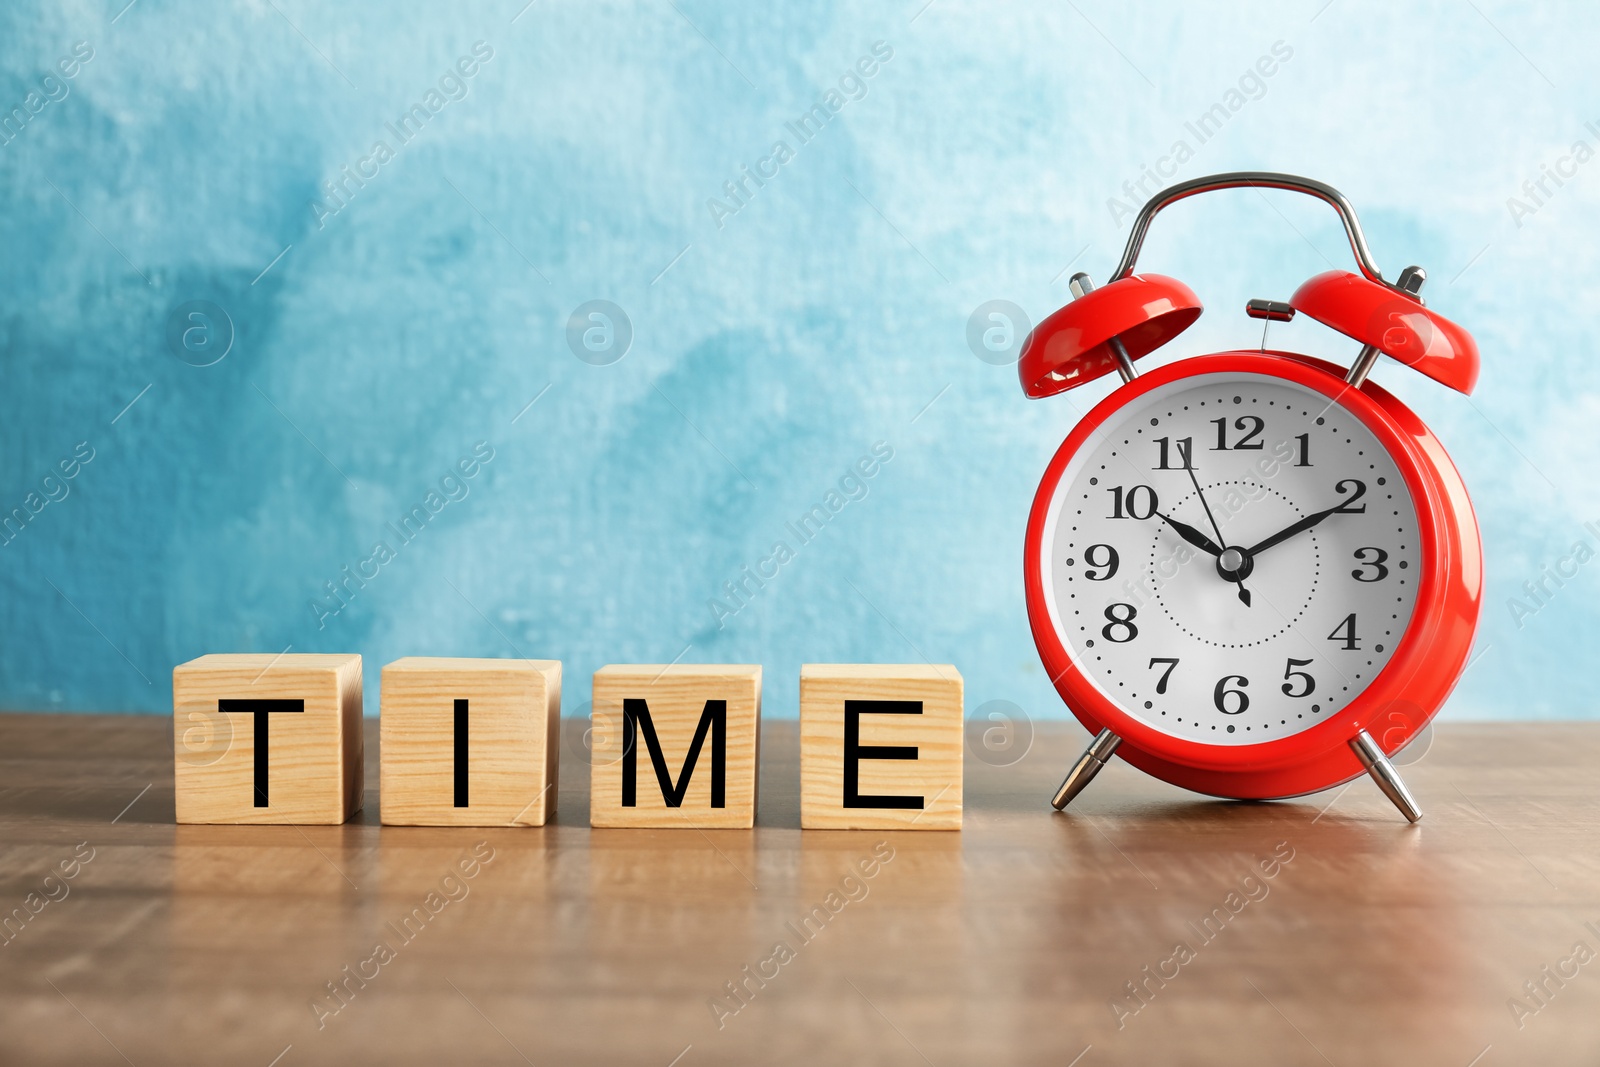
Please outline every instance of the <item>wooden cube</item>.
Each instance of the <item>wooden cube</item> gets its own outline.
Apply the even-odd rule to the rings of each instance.
[[[598,670],[593,677],[590,822],[593,827],[752,827],[755,816],[762,667],[755,665],[609,665]]]
[[[173,671],[176,814],[177,823],[249,823],[340,824],[361,808],[363,787],[362,660],[355,654],[211,654],[183,663]]]
[[[800,675],[801,826],[808,829],[961,829],[963,808],[963,680],[951,665],[803,664]]]
[[[380,725],[380,805],[383,824],[449,826],[543,826],[556,807],[562,664],[553,660],[532,660],[406,657],[386,665],[382,671]]]

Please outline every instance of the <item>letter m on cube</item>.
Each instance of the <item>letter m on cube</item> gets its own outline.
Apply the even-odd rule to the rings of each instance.
[[[662,827],[749,828],[755,816],[762,669],[755,665],[609,665],[594,673],[592,702],[590,823],[596,827]]]

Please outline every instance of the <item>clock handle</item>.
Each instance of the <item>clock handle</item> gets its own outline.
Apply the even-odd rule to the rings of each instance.
[[[1134,220],[1123,256],[1111,276],[1113,282],[1132,275],[1152,218],[1162,209],[1178,201],[1202,192],[1245,187],[1257,189],[1266,188],[1300,192],[1324,201],[1334,208],[1339,215],[1361,273],[1369,280],[1392,289],[1396,287],[1384,280],[1373,258],[1352,205],[1338,190],[1320,181],[1285,173],[1245,171],[1209,175],[1176,184],[1159,192],[1144,205]]]
[[[1422,817],[1422,812],[1393,765],[1376,742],[1366,730],[1362,729],[1349,743],[1362,765],[1373,778],[1385,794],[1411,823],[1417,823]]]
[[[1108,729],[1103,729],[1092,742],[1068,774],[1052,800],[1053,807],[1060,811],[1075,798],[1089,783],[1110,758],[1120,744],[1122,739]]]

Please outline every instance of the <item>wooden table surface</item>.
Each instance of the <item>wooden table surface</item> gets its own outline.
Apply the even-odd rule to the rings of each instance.
[[[377,723],[368,720],[366,810],[345,827],[174,826],[170,720],[156,717],[1,715],[0,740],[0,915],[38,907],[0,946],[0,1064],[643,1064],[1182,1064],[1491,1065],[1600,1063],[1600,725],[1443,725],[1426,757],[1403,770],[1428,815],[1410,828],[1368,780],[1297,802],[1235,805],[1191,796],[1114,761],[1066,816],[1051,813],[1046,800],[1087,737],[1074,723],[1043,725],[1026,757],[1005,768],[968,756],[964,832],[800,832],[795,724],[765,725],[759,820],[755,831],[589,830],[586,768],[564,744],[557,822],[541,829],[404,829],[377,825]],[[488,858],[470,879],[447,877],[475,850]],[[327,984],[350,975],[344,1002],[327,998]],[[726,998],[726,982],[746,981],[745,1003]]]

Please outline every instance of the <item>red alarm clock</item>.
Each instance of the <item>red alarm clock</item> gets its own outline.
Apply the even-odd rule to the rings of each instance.
[[[1051,396],[1116,370],[1124,383],[1078,423],[1053,457],[1037,492],[1027,527],[1024,566],[1029,622],[1043,662],[1065,703],[1095,737],[1053,798],[1060,810],[1114,753],[1157,778],[1201,793],[1236,799],[1286,798],[1323,790],[1368,772],[1412,823],[1422,814],[1389,759],[1433,718],[1465,668],[1479,615],[1483,577],[1479,535],[1466,487],[1438,439],[1407,406],[1367,379],[1380,352],[1466,394],[1479,376],[1478,348],[1467,332],[1422,304],[1423,270],[1411,266],[1389,283],[1375,266],[1353,209],[1338,191],[1320,182],[1284,174],[1244,172],[1205,177],[1172,186],[1143,206],[1111,282],[1095,290],[1084,273],[1072,278],[1073,301],[1040,322],[1023,344],[1018,367],[1028,397]],[[1162,208],[1199,192],[1239,187],[1293,190],[1318,197],[1338,210],[1361,273],[1333,270],[1309,279],[1284,303],[1252,299],[1246,314],[1269,322],[1306,314],[1363,345],[1350,369],[1284,350],[1261,348],[1191,357],[1140,375],[1134,362],[1178,336],[1203,310],[1193,291],[1175,278],[1133,272],[1149,223]]]

